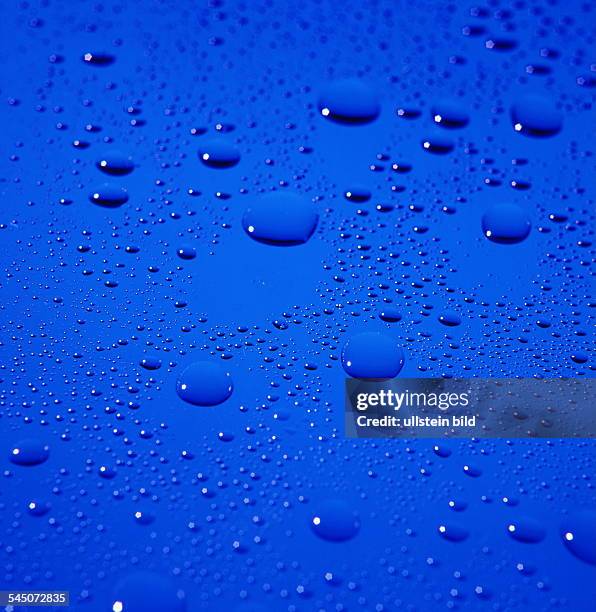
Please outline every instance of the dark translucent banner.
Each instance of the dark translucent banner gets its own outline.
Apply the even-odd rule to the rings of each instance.
[[[353,379],[346,379],[345,422],[345,436],[358,438],[596,438],[596,379],[478,379],[439,379],[417,378],[376,381]]]

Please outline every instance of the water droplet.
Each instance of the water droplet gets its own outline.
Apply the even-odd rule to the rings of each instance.
[[[162,361],[157,358],[149,357],[145,357],[139,362],[142,367],[147,370],[155,370],[160,369]]]
[[[188,245],[183,245],[177,249],[177,254],[181,259],[186,260],[193,260],[196,256],[196,250],[192,246]]]
[[[442,127],[451,128],[461,128],[466,126],[469,121],[469,115],[461,106],[459,102],[455,100],[443,100],[434,104],[431,109],[431,114],[434,122]]]
[[[511,109],[511,117],[514,130],[525,135],[537,137],[545,137],[552,136],[558,133],[562,129],[563,119],[561,113],[557,110],[550,100],[534,95],[530,95],[522,98],[515,103]]]
[[[311,519],[311,526],[316,535],[325,540],[335,542],[341,542],[346,541],[352,538],[358,533],[360,525],[357,515],[344,501],[338,500],[326,500],[320,504]]]
[[[402,318],[401,312],[397,308],[393,307],[386,307],[380,312],[379,316],[383,321],[391,323],[399,322]]]
[[[460,542],[464,540],[468,537],[469,533],[466,529],[460,526],[452,524],[440,524],[437,530],[443,539],[454,542]]]
[[[202,143],[199,152],[199,157],[203,164],[211,168],[227,168],[235,166],[240,160],[240,154],[236,147],[223,138],[213,138]]]
[[[512,538],[520,542],[529,543],[536,543],[542,541],[546,534],[545,528],[533,519],[527,518],[520,518],[507,524],[507,531]]]
[[[186,604],[184,599],[170,580],[158,574],[151,572],[140,571],[129,575],[116,585],[111,608],[112,612],[186,612]]]
[[[28,513],[35,517],[39,517],[43,516],[48,513],[51,508],[51,506],[49,502],[37,500],[32,500],[27,503],[27,509]]]
[[[345,191],[344,195],[346,199],[352,202],[358,203],[362,203],[370,200],[371,196],[371,191],[367,188],[363,186],[358,185],[354,185]]]
[[[596,512],[589,510],[581,510],[571,514],[562,521],[561,530],[561,536],[566,547],[572,554],[581,560],[592,565],[596,565]]]
[[[83,62],[87,64],[99,67],[105,67],[110,65],[114,63],[115,57],[109,53],[97,51],[93,52],[90,51],[85,53],[82,57]]]
[[[358,79],[342,79],[329,84],[321,93],[318,104],[318,108],[324,117],[337,122],[347,124],[363,124],[368,123],[376,119],[380,112],[380,105],[376,95],[370,87]]]
[[[177,383],[177,393],[181,399],[191,404],[201,406],[212,406],[220,404],[229,398],[233,390],[231,375],[220,364],[208,361],[198,361],[191,364],[182,371]]]
[[[454,142],[448,138],[438,135],[433,135],[423,140],[422,145],[423,149],[433,154],[442,155],[450,153],[454,148]]]
[[[96,165],[98,169],[107,174],[115,176],[121,176],[129,174],[134,170],[134,164],[131,158],[118,151],[109,151],[98,160]]]
[[[372,379],[394,378],[401,370],[404,363],[404,355],[402,350],[395,339],[388,335],[377,332],[364,332],[352,336],[345,344],[342,353],[342,364],[348,375],[355,378]]]
[[[438,318],[439,322],[446,326],[451,327],[459,326],[461,323],[461,319],[458,314],[454,312],[448,311],[450,312],[445,312],[441,314]]]
[[[23,466],[35,466],[43,463],[49,458],[49,447],[37,439],[23,439],[13,446],[10,452],[10,460],[15,464]]]
[[[308,241],[315,230],[318,222],[318,214],[313,203],[303,196],[292,192],[273,192],[262,196],[255,201],[245,212],[242,219],[243,228],[248,235],[255,240],[262,243],[279,246],[289,246],[302,244]]]
[[[500,244],[515,244],[521,242],[529,235],[531,228],[531,223],[528,215],[521,207],[515,204],[507,203],[501,203],[493,206],[486,211],[482,218],[482,230],[485,236],[491,241]]]
[[[104,183],[95,191],[90,196],[90,201],[101,206],[111,208],[119,207],[128,201],[128,193],[124,188],[108,183]]]

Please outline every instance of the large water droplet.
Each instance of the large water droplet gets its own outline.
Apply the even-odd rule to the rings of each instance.
[[[528,215],[520,206],[509,203],[501,203],[493,206],[486,211],[482,218],[482,230],[485,236],[493,242],[501,244],[513,244],[521,242],[529,235],[531,228],[531,223]]]
[[[561,529],[561,535],[567,549],[578,558],[589,564],[596,565],[596,512],[589,510],[581,510],[571,514],[562,522]]]
[[[320,504],[311,519],[311,526],[316,535],[325,540],[335,542],[341,542],[346,541],[354,537],[358,532],[360,525],[357,515],[344,501],[338,500],[326,500]]]
[[[433,120],[439,126],[449,128],[461,128],[466,126],[469,121],[469,115],[460,104],[460,103],[454,100],[443,100],[436,103],[432,106],[431,112]]]
[[[372,379],[394,378],[399,373],[403,366],[404,360],[404,355],[402,350],[395,339],[388,335],[377,332],[364,332],[352,336],[345,344],[342,353],[342,364],[348,375],[355,378]]]
[[[536,543],[542,541],[546,534],[545,528],[533,519],[527,518],[520,518],[510,522],[507,526],[507,531],[512,538],[520,542],[529,543]]]
[[[10,460],[15,464],[23,466],[32,466],[44,463],[49,458],[49,447],[42,442],[36,439],[24,439],[15,444],[11,449],[10,454]]]
[[[453,151],[454,145],[453,141],[450,139],[440,135],[430,135],[429,137],[424,139],[421,144],[424,150],[437,155],[444,155]]]
[[[212,406],[220,404],[231,396],[233,389],[232,377],[221,364],[208,361],[198,361],[191,364],[181,373],[177,383],[177,393],[181,399],[191,404],[201,406]]]
[[[511,108],[511,117],[514,129],[523,134],[536,137],[546,137],[555,135],[561,130],[563,122],[562,115],[548,99],[533,95],[528,95],[517,101]]]
[[[121,176],[126,175],[132,172],[134,168],[134,164],[132,159],[119,151],[109,151],[100,158],[97,162],[98,169],[107,174],[115,176]]]
[[[305,197],[291,192],[273,192],[260,197],[245,211],[242,221],[243,227],[247,234],[256,241],[277,246],[290,246],[305,243],[312,235],[317,225],[318,219],[318,214],[313,203]]]
[[[114,208],[121,206],[128,201],[128,193],[124,188],[108,183],[104,183],[90,195],[90,201],[103,207]]]
[[[450,524],[440,524],[437,530],[441,537],[449,541],[456,542],[460,542],[464,540],[468,537],[469,533],[466,529],[458,525]]]
[[[446,326],[451,327],[459,326],[461,323],[461,319],[457,313],[451,311],[447,311],[443,313],[438,317],[439,322]]]
[[[318,104],[319,110],[324,117],[337,122],[347,124],[362,124],[370,122],[377,118],[380,112],[380,105],[376,95],[370,87],[358,79],[342,79],[329,84],[321,93]]]
[[[186,606],[184,598],[180,597],[175,585],[168,579],[158,574],[151,572],[140,571],[129,575],[116,585],[111,608],[112,612],[185,612]]]
[[[203,142],[199,150],[199,157],[204,165],[213,168],[228,168],[236,165],[240,159],[240,154],[236,147],[223,138],[214,138]]]

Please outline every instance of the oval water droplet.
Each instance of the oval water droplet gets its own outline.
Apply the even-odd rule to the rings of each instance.
[[[515,244],[523,241],[529,235],[531,228],[531,223],[528,215],[521,207],[515,204],[507,203],[501,203],[493,206],[486,211],[482,218],[482,230],[484,235],[491,241],[500,244]]]
[[[30,500],[27,504],[27,510],[30,515],[37,517],[43,516],[48,513],[51,508],[50,503],[46,501],[42,501],[36,499]]]
[[[437,530],[441,537],[446,540],[453,542],[459,542],[463,541],[468,537],[469,533],[466,529],[458,525],[452,524],[442,524],[438,526]]]
[[[443,313],[438,317],[439,322],[446,326],[451,327],[459,326],[461,323],[461,319],[457,313],[451,311],[447,311]]]
[[[290,246],[302,244],[308,241],[315,230],[318,222],[318,214],[314,204],[304,196],[291,192],[272,192],[258,198],[245,212],[242,219],[242,224],[245,231],[252,239],[262,243],[278,246]]]
[[[240,154],[234,145],[223,138],[214,138],[203,142],[199,150],[199,157],[203,164],[211,168],[229,168],[235,166],[240,160]]]
[[[183,245],[178,248],[176,252],[179,257],[184,260],[193,260],[196,256],[196,251],[193,246],[187,245]]]
[[[528,95],[518,100],[511,108],[511,119],[515,131],[529,136],[540,137],[547,137],[555,135],[561,130],[563,123],[563,118],[561,114],[550,100],[536,95]]]
[[[562,521],[561,528],[561,536],[566,547],[572,554],[581,560],[592,565],[596,565],[596,512],[589,510],[581,510],[571,514]]]
[[[107,174],[115,176],[121,176],[129,174],[134,170],[134,164],[131,158],[119,151],[107,151],[96,163],[98,169]]]
[[[156,370],[160,368],[162,363],[160,359],[153,357],[144,357],[139,363],[144,369],[149,370]]]
[[[311,526],[315,534],[322,539],[333,542],[343,542],[351,539],[358,533],[360,525],[357,514],[351,509],[347,503],[341,500],[326,500],[318,506],[311,519]]]
[[[358,185],[354,185],[344,192],[345,198],[351,202],[360,203],[366,202],[370,200],[371,196],[371,191],[367,188],[363,186]]]
[[[542,541],[546,534],[545,528],[536,521],[534,519],[522,517],[510,522],[507,526],[507,531],[512,538],[520,542],[529,543],[536,543]]]
[[[10,455],[11,462],[17,465],[24,466],[35,466],[43,463],[49,458],[49,447],[38,439],[25,439],[18,442],[11,448]]]
[[[404,362],[404,354],[396,340],[391,336],[377,332],[362,332],[351,337],[344,346],[341,357],[343,367],[347,374],[353,378],[374,379],[385,379],[395,377],[402,369]]]
[[[83,54],[82,58],[83,62],[89,65],[100,67],[105,67],[113,64],[115,60],[115,56],[106,52],[96,51],[88,51]]]
[[[433,154],[442,155],[450,153],[454,148],[454,144],[451,139],[438,135],[432,135],[421,142],[423,149]]]
[[[368,123],[376,119],[380,112],[380,104],[374,91],[365,83],[357,79],[350,78],[336,81],[329,84],[322,91],[318,103],[318,108],[323,116],[338,123],[349,124],[363,124]]]
[[[442,127],[451,128],[461,128],[466,126],[469,121],[469,116],[467,112],[457,100],[441,100],[433,105],[431,109],[432,118],[434,122]]]
[[[181,399],[191,404],[201,406],[212,406],[220,404],[229,398],[233,390],[233,385],[231,376],[224,367],[217,363],[208,361],[198,361],[191,364],[183,370],[177,382],[177,393]]]
[[[104,183],[91,193],[90,198],[91,202],[104,207],[113,208],[119,207],[127,202],[129,197],[127,191],[122,187],[108,183]]]
[[[129,575],[119,582],[114,589],[111,612],[186,612],[186,601],[180,595],[174,584],[168,579],[154,572],[139,571]]]
[[[393,307],[386,307],[380,312],[379,317],[384,321],[390,323],[399,322],[402,318],[401,312],[397,308]]]

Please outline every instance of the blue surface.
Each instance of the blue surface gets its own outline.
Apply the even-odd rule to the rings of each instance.
[[[594,5],[581,1],[460,3],[342,2],[62,2],[5,2],[0,57],[3,67],[0,243],[2,302],[0,309],[0,514],[0,589],[69,589],[73,611],[266,611],[593,610],[596,597],[595,443],[590,440],[369,441],[344,439],[342,350],[350,338],[362,332],[383,332],[405,355],[400,376],[593,377],[594,67]],[[259,210],[273,244],[252,240],[241,221],[257,199],[270,191],[296,193],[314,205],[317,225],[283,242],[289,228]],[[202,393],[214,406],[188,404],[175,392],[183,370],[206,360],[230,377]],[[505,236],[505,243],[487,240],[482,221],[488,210],[490,224]],[[13,450],[21,443],[31,466],[14,461]],[[514,220],[498,216],[504,204],[517,210]]]

